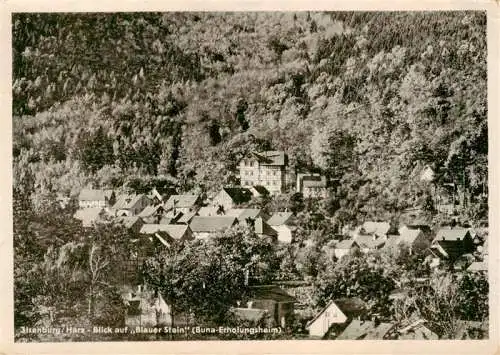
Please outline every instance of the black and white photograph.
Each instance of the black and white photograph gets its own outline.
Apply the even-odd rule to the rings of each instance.
[[[12,99],[13,326],[15,343],[306,340],[313,344],[326,340],[488,340],[490,332],[489,221],[487,11],[346,11],[15,12],[11,13]]]

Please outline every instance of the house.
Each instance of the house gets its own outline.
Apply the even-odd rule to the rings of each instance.
[[[305,198],[327,198],[327,184],[326,177],[318,174],[301,174],[297,174],[297,181],[296,192],[302,193]]]
[[[417,226],[405,226],[399,229],[399,235],[389,236],[386,243],[385,247],[388,248],[398,247],[404,245],[409,248],[410,254],[424,250],[430,246],[431,242],[430,238],[428,233],[424,232],[424,230]]]
[[[483,261],[479,262],[480,261],[476,261],[472,263],[471,263],[467,269],[467,271],[472,272],[480,273],[484,273],[488,271],[488,267],[487,263]]]
[[[453,262],[458,259],[461,255],[474,252],[474,244],[472,238],[468,229],[460,228],[441,228],[438,232],[431,244],[431,248],[436,254],[438,256]]]
[[[264,151],[266,152],[253,153],[239,162],[239,175],[242,187],[262,186],[272,194],[278,194],[284,191],[286,180],[286,168],[288,164],[288,158],[284,152],[280,151]]]
[[[223,231],[234,226],[238,223],[236,217],[226,216],[209,216],[211,217],[194,216],[191,221],[189,225],[195,237],[195,238],[199,238],[204,239]]]
[[[150,224],[144,224],[140,230],[140,234],[154,235],[161,243],[167,247],[174,243],[187,241],[195,239],[193,233],[191,229],[188,225]]]
[[[81,190],[79,194],[78,199],[79,208],[104,208],[109,207],[114,204],[115,198],[115,193],[111,190],[104,190],[90,189],[86,188]]]
[[[364,253],[368,253],[383,248],[387,240],[387,237],[381,236],[379,236],[375,234],[371,235],[360,235],[354,240],[359,247],[360,251]]]
[[[140,230],[144,224],[144,222],[140,217],[136,216],[121,216],[116,219],[116,221],[127,229],[135,233],[139,233]]]
[[[226,214],[228,216],[233,216],[237,218],[239,222],[244,222],[248,219],[252,219],[254,220],[257,218],[263,218],[264,220],[268,220],[269,216],[264,213],[261,209],[253,208],[243,208],[241,209],[235,208],[227,211]]]
[[[248,188],[236,187],[224,187],[213,199],[211,205],[214,207],[219,208],[223,214],[227,211],[234,208],[239,205],[248,202],[252,199],[252,192]]]
[[[350,320],[360,316],[366,309],[366,305],[360,298],[342,298],[344,299],[332,300],[311,320],[307,323],[306,328],[311,336],[323,337],[328,332],[332,325],[337,324],[343,324]]]
[[[334,254],[337,259],[341,259],[343,256],[348,255],[353,252],[353,250],[357,249],[359,250],[360,248],[358,244],[352,239],[345,239],[335,244],[334,249]]]
[[[391,330],[393,329],[394,325],[390,323],[379,322],[375,321],[369,321],[353,320],[347,327],[336,339],[339,340],[377,340],[388,339]]]
[[[150,204],[150,200],[143,194],[122,194],[117,197],[116,202],[112,207],[116,217],[117,216],[134,216],[140,214],[141,211]]]
[[[105,208],[96,207],[92,207],[94,208],[86,208],[80,209],[76,211],[73,217],[81,221],[83,227],[90,227],[95,223],[99,221],[102,221],[106,213],[104,209]]]
[[[409,324],[402,327],[396,331],[397,335],[396,338],[399,340],[438,340],[439,336],[432,330],[426,325],[426,321],[422,319],[417,319],[419,320],[413,321]]]
[[[165,208],[161,205],[153,205],[155,204],[147,206],[137,215],[146,223],[159,223],[165,213]]]
[[[181,195],[171,195],[167,201],[165,202],[164,207],[166,211],[172,210],[179,211],[183,213],[196,212],[201,204],[201,196],[198,194],[183,194]]]
[[[291,243],[293,239],[293,235],[296,229],[296,228],[293,224],[294,220],[294,216],[292,212],[276,212],[267,220],[267,224],[271,227],[278,232],[278,241],[285,243]]]
[[[286,292],[286,291],[275,285],[262,285],[258,286],[251,286],[249,292],[249,296],[246,303],[248,309],[259,309],[267,311],[271,318],[271,326],[280,326],[284,328],[291,325],[294,317],[294,304],[297,300]]]
[[[278,236],[278,232],[275,230],[265,222],[263,218],[259,217],[255,219],[250,219],[251,223],[253,223],[255,233],[259,236],[262,237],[267,237],[274,241],[277,241]]]
[[[172,320],[172,309],[161,294],[142,285],[134,287],[128,286],[122,286],[120,293],[126,309],[125,322],[126,326],[133,329],[138,326],[147,327],[174,326],[183,326],[190,324],[189,319],[186,315],[176,313]]]

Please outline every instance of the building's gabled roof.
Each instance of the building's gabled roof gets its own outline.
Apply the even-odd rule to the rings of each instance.
[[[303,176],[302,177],[302,185],[304,188],[309,187],[320,187],[325,188],[327,184],[326,178],[325,176],[315,175],[305,175]]]
[[[401,231],[400,238],[400,242],[411,246],[417,239],[420,235],[424,233],[422,230],[418,229],[405,229]]]
[[[222,190],[227,193],[231,199],[235,204],[239,204],[248,202],[252,199],[253,195],[251,191],[247,188],[239,187],[226,187]]]
[[[74,215],[74,218],[79,220],[82,221],[83,225],[86,226],[90,225],[91,223],[96,221],[99,220],[104,213],[104,209],[102,208],[96,207],[98,208],[86,208],[77,210]]]
[[[267,222],[270,226],[277,226],[284,225],[290,223],[293,217],[293,213],[291,212],[275,212]]]
[[[194,216],[190,223],[191,230],[194,232],[219,232],[231,227],[237,223],[236,217],[226,216],[211,216],[207,217],[199,216]]]
[[[384,339],[389,332],[394,326],[393,324],[389,323],[380,323],[376,326],[374,321],[367,321],[353,320],[347,327],[336,339],[339,340],[380,340]]]
[[[443,228],[438,231],[438,232],[433,242],[440,241],[451,241],[464,240],[465,237],[470,234],[469,230],[464,228]]]
[[[127,209],[131,209],[135,207],[136,205],[145,195],[141,194],[121,194],[123,195],[119,195],[115,203],[112,207],[115,210]]]
[[[259,234],[260,235],[273,236],[277,236],[278,234],[276,230],[275,230],[265,222],[262,218],[259,217],[254,220],[254,225],[255,233]]]
[[[256,219],[258,217],[264,217],[261,209],[253,208],[245,208],[241,209],[231,209],[226,212],[226,215],[236,217],[240,222],[244,222],[248,218],[252,219]]]
[[[266,315],[267,311],[263,309],[249,308],[243,308],[231,307],[230,311],[236,318],[240,320],[254,322],[258,322],[262,320]]]
[[[253,153],[253,156],[258,160],[260,165],[264,165],[281,166],[287,165],[287,158],[286,154],[282,151],[263,151],[265,152]]]
[[[360,234],[372,234],[383,235],[387,235],[391,228],[390,223],[386,222],[379,222],[367,221],[362,224],[360,231]]]
[[[321,311],[316,314],[314,318],[307,323],[306,328],[307,328],[314,322],[333,304],[335,304],[345,316],[349,318],[358,316],[363,313],[366,309],[366,303],[359,298],[355,297],[351,298],[342,298],[335,300],[331,300]]]
[[[108,190],[90,189],[85,188],[80,191],[78,199],[80,201],[105,201],[106,199],[110,199],[113,193],[113,191],[112,190]]]
[[[373,236],[369,235],[359,235],[359,236],[355,238],[355,242],[362,248],[375,249],[382,247],[385,243],[386,241],[382,238],[373,238]]]
[[[177,223],[187,224],[190,223],[190,222],[195,215],[196,217],[196,212],[190,212],[183,214],[177,221]]]
[[[117,217],[116,221],[121,224],[126,228],[130,228],[134,226],[137,223],[142,221],[140,217],[136,216],[120,216],[122,217]]]
[[[254,196],[266,196],[270,195],[270,193],[264,186],[260,185],[255,185],[250,188],[250,190]]]
[[[168,209],[173,208],[175,203],[175,207],[180,208],[190,208],[194,207],[197,203],[199,199],[200,195],[196,194],[184,194],[180,195],[171,195],[167,201],[165,203],[165,208]]]
[[[467,271],[476,272],[488,271],[488,266],[486,262],[482,261],[483,262],[474,262],[468,266]]]
[[[448,259],[455,259],[464,254],[461,242],[456,240],[437,240],[431,247],[439,252],[439,255]]]
[[[292,303],[296,302],[296,299],[278,286],[274,285],[262,285],[258,286],[252,286],[250,289],[251,299],[258,300],[272,300],[279,303]]]
[[[140,217],[144,217],[144,218],[153,216],[153,215],[157,214],[159,210],[161,211],[163,210],[163,206],[161,205],[154,206],[152,205],[148,205],[150,206],[146,206],[138,215]]]
[[[352,239],[345,239],[339,242],[335,245],[335,249],[350,249],[353,245],[356,242]]]
[[[145,224],[141,227],[140,234],[153,234],[161,232],[164,232],[174,239],[179,240],[185,235],[189,228],[189,226],[180,224],[179,225],[167,224]]]

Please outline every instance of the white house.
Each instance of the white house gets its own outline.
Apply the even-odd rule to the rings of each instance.
[[[278,234],[278,241],[285,243],[291,243],[293,239],[293,234],[296,228],[293,225],[293,221],[294,217],[292,212],[275,212],[267,222],[267,224],[273,228]]]
[[[365,309],[365,304],[360,298],[343,298],[345,299],[334,300],[330,301],[306,326],[310,336],[323,337],[329,330],[332,325],[337,324],[343,324],[354,317],[359,316]]]

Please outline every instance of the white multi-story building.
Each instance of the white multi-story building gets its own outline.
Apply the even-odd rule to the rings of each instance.
[[[286,175],[287,157],[285,153],[281,151],[268,151],[264,152],[251,154],[249,157],[242,159],[239,166],[241,186],[246,187],[259,186],[263,186],[272,194],[278,194],[284,191],[286,180]]]

